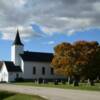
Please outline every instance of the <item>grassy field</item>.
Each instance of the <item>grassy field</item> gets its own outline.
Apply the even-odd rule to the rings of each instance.
[[[43,84],[38,84],[31,82],[23,82],[21,83],[15,83],[13,84],[20,85],[32,86],[45,87],[49,87],[58,88],[69,89],[73,89],[86,90],[96,91],[100,91],[100,83],[96,83],[95,86],[90,86],[89,84],[83,83],[79,83],[81,84],[77,87],[72,86],[74,85],[64,84],[59,83],[59,85],[54,85],[53,83]]]
[[[4,91],[0,91],[0,100],[46,100],[38,96],[33,95],[35,96],[32,95],[28,95],[24,94],[15,93]]]

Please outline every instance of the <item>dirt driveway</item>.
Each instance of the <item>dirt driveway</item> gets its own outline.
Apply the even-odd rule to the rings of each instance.
[[[6,90],[16,92],[28,94],[33,94],[41,96],[48,99],[49,100],[100,100],[100,92],[86,91],[75,90],[63,89],[52,88],[42,87],[24,86],[17,85],[7,84],[0,84],[0,90]]]

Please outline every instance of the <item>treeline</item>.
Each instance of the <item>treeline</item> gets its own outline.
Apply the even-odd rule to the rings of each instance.
[[[70,83],[71,79],[75,80],[73,82],[75,86],[78,86],[81,79],[82,80],[89,80],[90,84],[93,85],[94,85],[94,80],[98,78],[96,77],[100,77],[100,46],[98,42],[94,41],[90,42],[86,41],[78,41],[72,44],[70,43],[62,43],[58,45],[54,48],[55,54],[54,52],[54,57],[52,61],[52,67],[53,67],[56,74],[59,74],[64,75],[68,77],[69,77],[69,81]]]

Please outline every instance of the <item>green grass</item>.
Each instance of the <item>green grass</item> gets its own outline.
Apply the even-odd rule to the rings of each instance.
[[[40,97],[35,95],[29,95],[23,94],[15,93],[4,91],[0,91],[0,100],[47,100]]]
[[[43,84],[38,84],[31,82],[23,82],[21,83],[15,83],[13,84],[20,85],[32,86],[43,87],[48,87],[59,88],[68,89],[72,89],[85,90],[98,91],[100,91],[100,83],[96,83],[95,86],[90,86],[89,84],[83,83],[79,83],[81,84],[77,87],[73,86],[74,85],[65,84],[65,85],[60,83],[59,85],[54,85],[53,83]]]

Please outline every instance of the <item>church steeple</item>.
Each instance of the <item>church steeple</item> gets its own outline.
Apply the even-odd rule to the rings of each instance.
[[[20,38],[18,29],[16,35],[16,36],[12,46],[11,49],[11,59],[14,63],[15,65],[20,66],[21,64],[20,54],[23,54],[24,52],[24,46],[21,41]]]
[[[19,32],[17,28],[17,31],[15,39],[13,43],[13,45],[23,45],[20,39]]]

